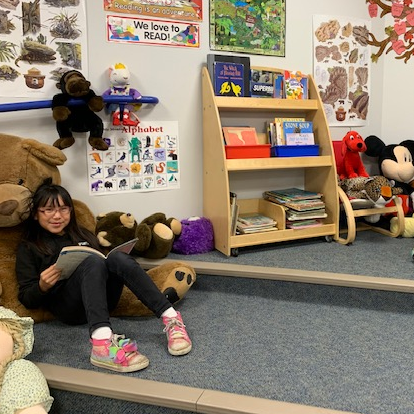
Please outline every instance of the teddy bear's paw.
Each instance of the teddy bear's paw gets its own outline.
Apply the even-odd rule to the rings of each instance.
[[[88,141],[91,146],[97,150],[101,150],[103,151],[108,150],[109,146],[108,145],[102,138],[96,137],[89,137]]]
[[[186,292],[188,291],[195,281],[195,273],[188,269],[182,268],[181,270],[180,268],[173,271],[173,278],[168,280],[172,285],[164,289],[163,293],[172,304],[177,302],[182,299]]]
[[[66,137],[56,140],[53,144],[53,146],[59,149],[63,150],[63,149],[71,147],[75,142],[75,141],[74,137]]]
[[[174,235],[173,231],[166,225],[162,223],[157,223],[153,228],[153,233],[161,239],[167,240],[169,241],[173,239]]]

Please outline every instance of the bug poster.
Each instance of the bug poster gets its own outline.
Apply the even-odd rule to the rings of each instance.
[[[139,192],[178,189],[180,185],[180,175],[178,141],[178,123],[174,121],[145,121],[136,126],[113,126],[112,123],[104,122],[104,137],[110,148],[106,151],[97,151],[88,145],[87,151],[89,182],[89,195],[114,195],[129,192]]]
[[[12,0],[0,0],[0,97],[29,97],[34,99],[52,96],[57,93],[56,83],[64,72],[75,69],[81,71],[87,78],[88,74],[87,58],[85,0],[34,0],[30,1]]]

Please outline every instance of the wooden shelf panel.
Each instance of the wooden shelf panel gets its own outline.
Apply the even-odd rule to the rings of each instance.
[[[273,243],[291,240],[295,240],[307,238],[313,238],[327,236],[335,236],[336,227],[335,224],[324,224],[323,226],[301,229],[290,229],[280,230],[249,234],[238,235],[230,237],[230,248],[236,248],[254,245],[259,245],[267,243]]]
[[[326,167],[332,167],[332,160],[331,156],[316,156],[314,157],[274,157],[266,158],[244,159],[226,159],[227,171],[241,171],[283,169],[307,168]],[[306,164],[304,163],[304,159],[306,159]]]
[[[280,99],[267,98],[231,97],[217,97],[216,95],[215,100],[217,107],[220,111],[235,111],[239,112],[256,110],[261,111],[294,112],[301,112],[314,111],[318,110],[318,101],[315,99],[298,100]]]

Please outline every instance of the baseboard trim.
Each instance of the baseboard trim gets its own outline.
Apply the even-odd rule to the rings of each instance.
[[[128,377],[116,374],[97,372],[66,367],[43,363],[36,364],[45,376],[50,388],[72,392],[104,397],[139,403],[188,411],[196,413],[213,414],[348,414],[357,414],[349,412],[328,409],[253,397],[211,390]]]
[[[219,263],[185,260],[179,260],[188,264],[194,268],[197,274],[201,274],[217,276],[224,276],[265,279],[315,284],[331,285],[336,286],[370,289],[411,293],[414,293],[414,280],[380,277],[312,271],[271,267],[243,265],[230,263]],[[138,258],[139,262],[144,269],[149,269],[164,263],[176,261],[178,260],[165,259],[154,260],[152,259]]]

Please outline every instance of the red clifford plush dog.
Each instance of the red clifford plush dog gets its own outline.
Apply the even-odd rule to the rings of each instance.
[[[360,153],[365,152],[367,148],[365,143],[361,136],[355,131],[350,131],[342,138],[342,147],[341,151],[343,157],[342,168],[339,169],[338,173],[340,179],[361,177],[369,177],[369,175],[365,169],[365,168],[360,157]]]

